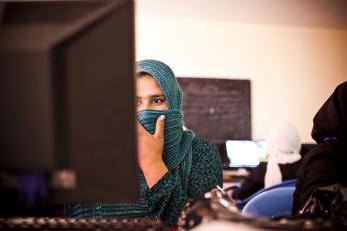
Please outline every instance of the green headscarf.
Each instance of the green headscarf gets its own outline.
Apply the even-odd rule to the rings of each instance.
[[[137,73],[144,72],[154,77],[158,83],[169,105],[169,110],[145,110],[138,112],[138,118],[140,122],[146,130],[153,134],[155,130],[156,120],[161,115],[165,115],[164,144],[163,160],[170,172],[171,172],[177,175],[181,181],[184,188],[187,189],[188,183],[188,179],[191,167],[192,157],[192,142],[195,136],[193,132],[183,130],[183,113],[181,109],[182,105],[182,93],[175,76],[170,67],[164,63],[156,60],[143,60],[136,63]]]

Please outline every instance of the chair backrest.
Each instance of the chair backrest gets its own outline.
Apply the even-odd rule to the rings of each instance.
[[[284,187],[279,187],[268,190],[256,195],[256,196],[249,200],[247,204],[242,208],[242,214],[249,216],[274,218],[277,217],[287,217],[291,216],[292,209],[293,203],[293,194],[296,188],[292,186],[286,186]]]
[[[267,188],[264,188],[258,191],[247,198],[242,200],[236,200],[236,203],[239,209],[242,210],[245,205],[253,198],[258,195],[266,191],[271,190],[276,188],[287,187],[295,187],[297,180],[295,179],[289,179],[291,180],[287,180],[283,181],[280,183]]]

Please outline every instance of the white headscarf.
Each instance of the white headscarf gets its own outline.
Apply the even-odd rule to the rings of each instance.
[[[278,164],[288,164],[296,162],[301,159],[301,155],[299,154],[301,147],[301,142],[299,134],[296,128],[292,124],[281,122],[283,123],[278,123],[273,127],[268,136],[266,150],[266,155],[265,159],[268,163],[267,164],[267,169],[265,175],[264,184],[266,188],[271,186],[282,182],[282,175]]]

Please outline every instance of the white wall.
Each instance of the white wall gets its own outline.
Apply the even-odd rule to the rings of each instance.
[[[281,120],[289,121],[297,126],[304,142],[311,142],[310,132],[311,132],[313,116],[339,83],[347,80],[347,30],[270,24],[248,23],[242,23],[234,21],[175,16],[166,17],[165,11],[151,15],[145,12],[146,7],[138,1],[136,10],[136,59],[152,58],[161,60],[171,66],[177,76],[192,77],[234,78],[251,79],[251,91],[252,135],[253,139],[265,139],[269,130],[274,122]]]

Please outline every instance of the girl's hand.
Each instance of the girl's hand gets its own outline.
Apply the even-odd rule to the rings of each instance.
[[[148,185],[151,188],[168,170],[164,162],[162,157],[164,148],[164,122],[166,116],[162,115],[157,119],[155,132],[153,135],[146,130],[139,122],[137,122],[138,144],[138,158],[140,167],[143,172]]]

